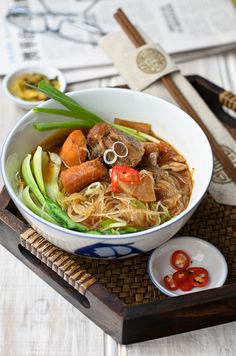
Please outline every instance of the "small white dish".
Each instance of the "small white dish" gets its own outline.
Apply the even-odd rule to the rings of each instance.
[[[3,82],[3,90],[6,96],[7,96],[16,104],[20,107],[24,109],[31,109],[36,106],[43,102],[41,101],[30,101],[24,100],[12,94],[10,90],[10,86],[17,77],[25,73],[38,73],[42,74],[46,76],[50,79],[57,77],[59,82],[60,87],[60,91],[65,92],[67,83],[65,78],[62,72],[56,68],[45,65],[30,65],[26,66],[22,66],[14,69],[4,77]]]
[[[220,251],[212,244],[204,240],[194,237],[185,236],[183,237],[173,238],[154,250],[149,259],[148,264],[148,272],[151,279],[154,284],[160,291],[169,296],[174,296],[183,295],[189,293],[197,292],[222,286],[226,279],[228,271],[226,260]],[[173,274],[176,270],[170,265],[170,257],[175,250],[184,250],[189,256],[191,261],[189,267],[202,267],[208,270],[209,276],[209,281],[206,286],[200,288],[196,287],[189,291],[182,291],[178,289],[174,291],[167,289],[164,283],[164,277],[169,274]]]

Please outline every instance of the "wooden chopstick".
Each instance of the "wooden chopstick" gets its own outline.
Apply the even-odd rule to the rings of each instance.
[[[199,125],[205,133],[212,147],[213,153],[216,158],[223,166],[225,171],[230,178],[236,183],[236,169],[233,164],[227,156],[210,131],[204,123],[188,101],[178,88],[172,79],[171,75],[167,75],[163,77],[162,76],[161,81],[175,100],[179,106],[195,120]],[[130,21],[122,9],[118,9],[114,16],[116,20],[132,42],[136,48],[147,44],[143,38],[134,26]]]

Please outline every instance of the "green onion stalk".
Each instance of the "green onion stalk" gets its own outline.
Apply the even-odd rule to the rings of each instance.
[[[68,110],[52,108],[47,108],[35,107],[33,112],[60,115],[75,119],[76,120],[63,121],[45,122],[36,123],[32,126],[38,131],[43,131],[55,129],[74,128],[91,128],[95,125],[102,122],[107,123],[111,125],[115,128],[133,137],[142,142],[155,140],[159,142],[158,140],[150,135],[144,133],[131,128],[115,124],[112,124],[90,111],[82,107],[79,103],[52,86],[48,83],[43,80],[39,82],[38,87],[28,84],[26,85],[45,94],[49,97],[55,100],[64,106]]]

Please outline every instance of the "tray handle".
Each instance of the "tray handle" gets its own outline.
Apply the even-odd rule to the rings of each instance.
[[[236,128],[236,118],[231,115],[224,110],[224,106],[232,110],[232,111],[236,111],[236,95],[218,86],[205,78],[198,75],[190,75],[186,77],[209,107],[212,110],[219,120],[225,123],[233,128]]]
[[[97,281],[95,277],[86,272],[86,271],[82,266],[78,264],[78,257],[72,255],[60,249],[49,242],[40,234],[35,231],[34,229],[29,227],[29,228],[19,235],[21,244],[24,247],[55,272],[77,290],[81,295],[85,295],[87,289],[91,286]]]
[[[231,92],[227,91],[222,91],[219,95],[219,102],[224,106],[232,110],[232,111],[236,112],[236,95]]]

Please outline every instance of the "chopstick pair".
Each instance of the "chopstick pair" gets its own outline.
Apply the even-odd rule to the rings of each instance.
[[[195,110],[193,108],[186,98],[177,87],[172,78],[171,75],[165,75],[160,79],[162,83],[166,88],[175,100],[181,109],[182,109],[192,117],[198,124],[202,129],[206,135],[212,147],[213,153],[216,158],[223,166],[225,171],[230,178],[236,183],[236,169],[233,164],[230,160],[225,154],[221,147]],[[145,45],[146,43],[143,38],[122,10],[118,9],[114,16],[135,47],[139,47]]]

